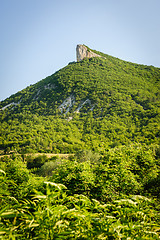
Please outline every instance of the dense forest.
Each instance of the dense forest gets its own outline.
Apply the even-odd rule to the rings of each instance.
[[[50,76],[13,95],[0,103],[1,132],[0,137],[0,180],[1,184],[0,193],[0,239],[111,239],[159,239],[160,229],[160,158],[159,135],[159,90],[160,68],[132,63],[92,50],[103,57],[86,59],[80,62],[72,62],[62,69]]]

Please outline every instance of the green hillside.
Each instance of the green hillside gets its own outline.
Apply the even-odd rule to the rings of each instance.
[[[160,200],[160,159],[159,136],[160,117],[159,110],[159,92],[160,68],[127,62],[91,49],[87,47],[88,51],[94,52],[103,57],[87,58],[79,62],[72,62],[52,75],[11,96],[0,103],[1,132],[0,139],[0,181],[1,185],[0,192],[0,239],[57,239],[79,239],[94,240],[103,239],[107,240],[128,239],[146,240],[159,239],[160,227]]]
[[[54,111],[58,108],[63,101],[71,95],[74,97],[75,103],[70,112],[74,111],[83,100],[90,99],[91,105],[95,104],[94,110],[96,115],[98,116],[102,114],[104,115],[113,111],[121,111],[121,109],[116,109],[115,105],[121,106],[123,102],[129,107],[136,109],[152,110],[157,105],[159,91],[158,90],[158,84],[160,73],[160,69],[150,66],[145,66],[131,63],[97,52],[106,58],[96,58],[86,59],[80,62],[74,62],[65,67],[49,77],[21,91],[2,102],[1,103],[1,108],[9,104],[11,104],[6,110],[12,109],[9,114],[24,112],[38,113],[40,115],[51,115],[55,113]],[[101,112],[96,111],[99,107],[104,108]],[[127,113],[131,111],[130,109],[126,109]],[[111,103],[114,106],[110,106]]]
[[[54,74],[19,92],[2,102],[1,102],[2,136],[0,144],[1,149],[11,148],[14,145],[20,146],[24,151],[28,151],[29,145],[33,150],[44,151],[73,152],[78,149],[89,148],[95,150],[103,150],[109,147],[136,142],[151,144],[152,143],[158,143],[159,129],[158,125],[159,121],[159,89],[160,69],[152,66],[145,66],[126,62],[102,53],[96,52],[106,58],[94,58],[86,59],[80,62],[74,62],[65,67]]]

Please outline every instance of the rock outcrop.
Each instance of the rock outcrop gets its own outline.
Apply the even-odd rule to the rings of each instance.
[[[78,62],[83,60],[85,58],[100,57],[101,57],[101,56],[95,53],[90,50],[88,50],[86,46],[82,45],[77,45],[76,50],[77,60]]]

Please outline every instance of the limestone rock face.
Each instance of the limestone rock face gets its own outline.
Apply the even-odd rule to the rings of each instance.
[[[97,54],[92,52],[93,51],[88,50],[86,46],[82,45],[77,45],[76,50],[77,60],[78,62],[84,59],[85,58],[100,57],[101,57],[101,56]]]

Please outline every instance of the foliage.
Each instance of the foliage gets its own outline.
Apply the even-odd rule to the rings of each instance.
[[[44,178],[31,174],[27,168],[27,162],[19,155],[11,157],[14,159],[5,157],[1,159],[1,164],[0,179],[2,188],[0,194],[1,207],[0,208],[0,235],[2,239],[125,239],[129,238],[138,239],[159,239],[158,235],[160,219],[159,218],[158,195],[155,194],[159,191],[149,191],[146,186],[159,176],[159,162],[157,158],[158,148],[138,145],[127,147],[125,146],[109,150],[104,156],[87,150],[81,151],[67,159],[50,159],[37,169],[40,175],[47,176],[44,183]],[[143,195],[153,194],[148,198]]]
[[[45,182],[46,186],[46,195],[36,195],[29,201],[26,200],[22,202],[15,201],[15,205],[10,209],[2,210],[0,216],[2,221],[1,224],[1,230],[0,235],[5,239],[75,239],[125,239],[129,238],[138,239],[158,239],[158,233],[159,229],[157,212],[153,208],[154,204],[151,200],[141,196],[135,195],[128,199],[122,199],[112,202],[109,204],[102,204],[98,201],[94,199],[90,200],[84,195],[77,195],[71,196],[67,195],[65,191],[66,187],[61,184],[56,184],[52,182]]]
[[[145,194],[151,192],[155,196],[159,197],[159,185],[158,187],[159,171],[160,171],[159,164],[155,159],[154,153],[155,149],[152,149],[146,146],[136,145],[128,147],[121,147],[109,150],[105,155],[100,156],[96,153],[92,153],[91,151],[83,151],[74,156],[71,156],[69,160],[65,160],[60,164],[53,170],[51,180],[58,183],[60,182],[66,185],[70,193],[74,193],[83,194],[91,198],[95,198],[100,200],[105,201],[109,199],[114,199],[120,196],[122,197],[126,195],[133,194]],[[157,185],[152,185],[153,180]]]
[[[82,239],[140,239],[159,239],[159,228],[160,220],[159,216],[160,172],[159,124],[159,89],[160,69],[152,66],[146,66],[130,63],[99,52],[93,51],[104,57],[87,59],[77,63],[73,62],[49,77],[13,95],[0,103],[1,130],[0,144],[0,239]],[[69,158],[55,157],[49,158],[45,153],[52,153],[56,154],[67,153]]]
[[[47,160],[47,159],[46,155],[41,155],[43,156],[39,156],[35,158],[33,158],[29,156],[27,159],[27,168],[29,169],[36,168],[40,168]]]
[[[39,174],[43,176],[52,176],[53,174],[53,172],[61,162],[59,161],[54,161],[56,162],[52,161],[47,161],[49,162],[44,163],[44,165],[42,165],[39,171]]]

